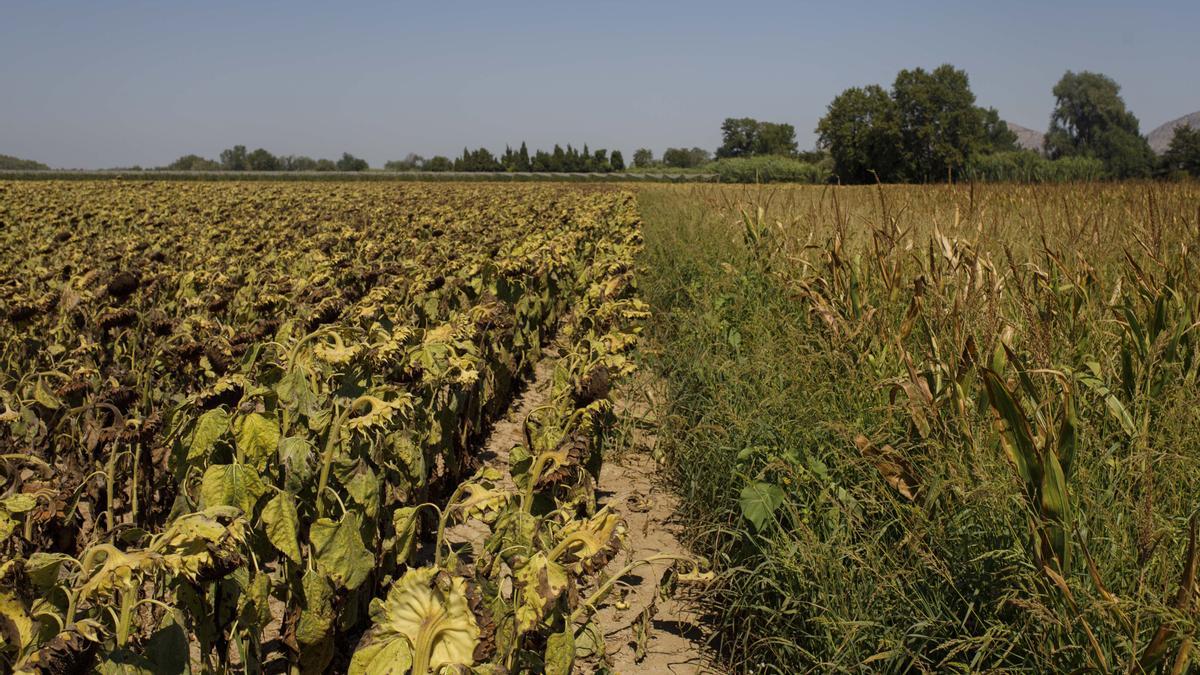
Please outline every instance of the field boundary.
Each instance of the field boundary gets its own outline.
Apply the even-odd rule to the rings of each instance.
[[[170,171],[148,170],[139,171],[101,170],[41,170],[35,171],[1,170],[0,180],[126,180],[149,181],[260,181],[279,182],[302,181],[375,182],[644,182],[715,182],[719,175],[714,173],[625,172],[619,173],[511,172],[389,172],[385,171],[341,172],[195,171]]]

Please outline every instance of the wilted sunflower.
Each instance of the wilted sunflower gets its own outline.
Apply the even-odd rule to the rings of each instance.
[[[472,611],[467,580],[432,567],[410,569],[393,586],[384,602],[376,606],[373,613],[374,625],[362,638],[353,657],[349,672],[367,674],[411,671],[414,675],[438,672],[447,667],[469,667],[474,663],[480,632],[475,615]]]

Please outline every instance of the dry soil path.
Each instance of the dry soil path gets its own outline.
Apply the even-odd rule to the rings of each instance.
[[[637,568],[620,581],[595,619],[606,641],[606,659],[610,672],[620,675],[659,673],[686,675],[717,672],[705,657],[702,630],[689,602],[683,597],[655,601],[658,585],[671,563],[663,562]],[[650,400],[634,402],[622,396],[626,390],[618,389],[614,394],[622,427],[630,430],[626,448],[616,457],[605,457],[598,488],[597,507],[608,506],[624,519],[629,532],[626,552],[616,557],[604,571],[611,575],[632,561],[660,554],[688,555],[681,541],[681,528],[675,520],[677,501],[660,479],[657,464],[652,457],[656,440]],[[550,347],[535,368],[533,377],[502,419],[495,424],[483,448],[484,463],[499,470],[509,482],[508,461],[511,447],[524,442],[522,426],[527,414],[547,400],[558,352]],[[449,533],[452,542],[480,541],[484,533],[460,527]],[[576,672],[591,673],[602,669],[606,662],[594,657],[577,663]],[[641,392],[645,382],[634,385]]]

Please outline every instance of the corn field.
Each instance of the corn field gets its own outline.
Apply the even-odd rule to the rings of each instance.
[[[1065,186],[883,186],[871,188],[676,188],[640,194],[648,241],[643,286],[653,311],[654,361],[670,389],[663,451],[696,529],[695,549],[715,559],[719,576],[707,599],[716,648],[734,669],[750,672],[873,671],[1191,672],[1198,623],[1196,522],[1200,501],[1200,269],[1200,185],[1080,184]]]

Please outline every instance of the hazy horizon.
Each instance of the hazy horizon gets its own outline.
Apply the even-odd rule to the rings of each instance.
[[[1143,6],[1070,1],[1048,6],[1024,2],[971,7],[939,1],[869,7],[805,3],[618,2],[582,5],[551,3],[404,5],[357,2],[353,8],[290,3],[255,4],[39,3],[18,1],[0,8],[0,152],[65,168],[164,165],[187,153],[213,158],[236,143],[283,153],[335,158],[347,150],[377,166],[410,153],[456,155],[466,146],[550,148],[554,143],[622,150],[628,159],[636,148],[719,146],[721,119],[746,116],[795,125],[801,149],[815,145],[814,127],[831,99],[846,87],[877,83],[888,87],[899,69],[950,63],[967,71],[980,106],[995,106],[1006,121],[1044,131],[1053,103],[1051,88],[1066,70],[1092,70],[1114,77],[1144,134],[1165,122],[1200,109],[1200,44],[1193,33],[1200,20],[1200,2],[1153,2]]]

